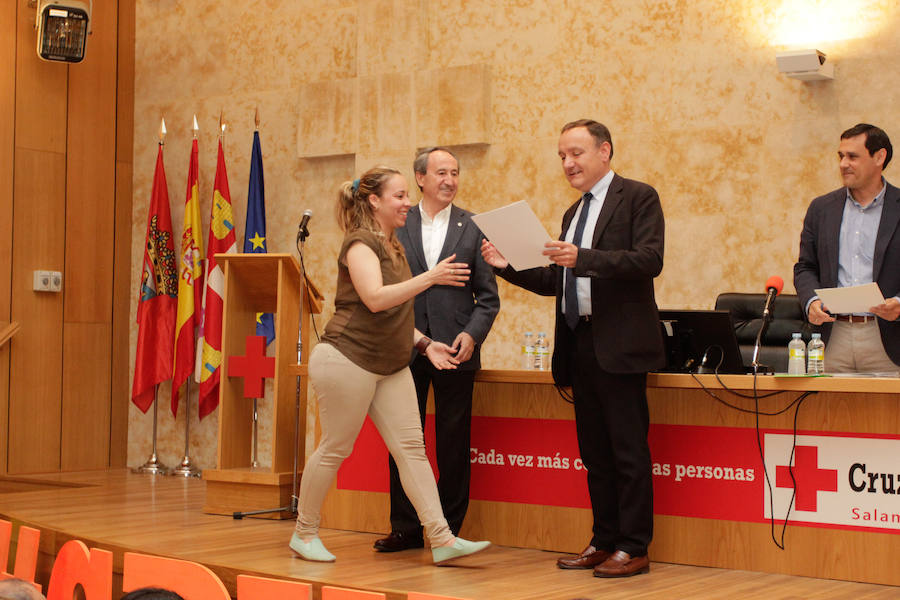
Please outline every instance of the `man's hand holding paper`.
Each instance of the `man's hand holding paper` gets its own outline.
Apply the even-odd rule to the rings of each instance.
[[[518,201],[503,207],[473,216],[472,219],[490,242],[491,255],[502,267],[488,259],[488,255],[484,255],[487,262],[496,268],[503,268],[509,263],[518,271],[547,265],[551,262],[547,253],[548,246],[556,246],[560,243],[553,241],[526,201]]]

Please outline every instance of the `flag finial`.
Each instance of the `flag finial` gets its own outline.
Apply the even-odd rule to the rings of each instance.
[[[193,138],[197,140],[199,133],[199,128],[196,115],[195,113],[193,116],[193,124],[192,128]]]
[[[224,137],[226,128],[226,124],[224,118],[224,110],[220,108],[219,128],[220,126],[220,137]]]
[[[254,118],[255,126],[255,127],[258,132],[260,122],[259,111],[258,107],[256,107],[255,112],[255,120]]]
[[[159,131],[159,144],[164,146],[165,142],[165,137],[167,133],[165,123],[164,117],[162,116]]]

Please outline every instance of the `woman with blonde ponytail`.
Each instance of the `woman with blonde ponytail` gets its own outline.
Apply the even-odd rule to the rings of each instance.
[[[324,335],[309,357],[309,377],[318,397],[322,434],[319,446],[307,462],[300,487],[298,522],[289,547],[305,560],[328,562],[336,560],[318,537],[321,506],[343,460],[349,455],[367,414],[372,420],[397,464],[404,489],[416,509],[431,545],[434,564],[443,564],[487,548],[490,542],[472,542],[453,536],[444,517],[431,467],[426,457],[415,389],[408,365],[413,348],[427,357],[438,369],[454,369],[458,363],[450,346],[433,341],[414,328],[413,298],[433,285],[463,286],[471,272],[466,264],[453,262],[453,255],[416,277],[412,277],[402,248],[393,231],[404,224],[410,204],[406,180],[397,170],[375,166],[353,182],[342,183],[338,194],[337,219],[345,235],[338,257],[338,277],[334,315],[326,326]]]

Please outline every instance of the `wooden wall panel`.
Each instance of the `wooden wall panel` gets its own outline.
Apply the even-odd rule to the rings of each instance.
[[[131,182],[134,86],[134,0],[94,3],[85,61],[72,65],[39,61],[35,52],[34,8],[24,0],[5,0],[0,7],[0,321],[17,320],[23,327],[8,348],[0,351],[0,473],[25,473],[126,464],[127,427]],[[32,290],[33,270],[63,271],[63,293],[37,293]]]
[[[114,227],[116,123],[114,117],[116,110],[116,3],[99,2],[94,5],[92,13],[92,30],[83,62],[69,68],[66,204],[66,268],[64,282],[66,288],[64,316],[65,323],[109,323],[111,319]]]
[[[62,344],[62,294],[32,291],[33,271],[37,269],[61,269],[63,262],[64,238],[65,155],[58,153],[17,148],[15,155],[14,218],[13,225],[18,247],[13,256],[12,313],[22,328],[13,341],[11,352],[11,374],[9,405],[9,445],[8,468],[10,473],[51,471],[59,469]]]
[[[70,68],[68,92],[68,118],[66,184],[64,334],[61,440],[61,470],[107,466],[109,460],[110,378],[111,334],[114,244],[116,123],[114,117],[116,106],[116,21],[117,5],[104,1],[95,5],[91,14],[92,30],[83,62]]]
[[[133,164],[134,103],[135,63],[135,0],[119,0],[118,5],[119,12],[117,22],[118,28],[117,59],[117,71],[118,75],[116,116],[117,122],[116,140],[117,144],[116,156],[118,162]],[[127,199],[130,208],[130,192]],[[130,186],[131,180],[130,175],[128,181]]]
[[[24,1],[16,1],[18,7],[16,45],[16,147],[57,152],[64,155],[66,148],[66,94],[68,67],[63,63],[42,62],[36,55],[35,11]]]
[[[130,380],[129,376],[130,354],[130,307],[131,293],[130,276],[131,216],[132,164],[128,162],[117,162],[116,167],[117,196],[115,214],[116,227],[114,257],[115,264],[113,294],[111,375],[110,402],[110,450],[109,465],[123,467],[127,465],[128,415],[130,400]]]
[[[117,82],[116,133],[116,187],[113,274],[112,340],[111,373],[110,466],[125,466],[127,462],[130,351],[129,347],[131,284],[131,242],[134,97],[135,0],[120,0],[118,4]]]
[[[0,323],[10,320],[12,252],[13,237],[12,232],[13,204],[13,170],[15,114],[16,14],[17,2],[3,2],[0,6]],[[8,424],[9,372],[9,345],[0,348],[0,432],[6,432]],[[0,474],[6,473],[7,465],[7,435],[0,438]]]
[[[108,465],[110,444],[110,410],[109,393],[110,371],[110,347],[108,343],[97,343],[98,340],[108,341],[112,335],[109,323],[66,323],[65,328],[63,350],[63,368],[62,379],[63,399],[61,416],[60,469],[64,471],[103,468]]]
[[[8,471],[14,474],[59,469],[62,323],[63,294],[33,292],[32,287],[34,269],[64,270],[66,134],[68,68],[65,64],[44,62],[38,59],[35,49],[34,11],[24,2],[16,2],[16,70],[13,234],[11,316],[23,325],[10,349],[9,426]]]

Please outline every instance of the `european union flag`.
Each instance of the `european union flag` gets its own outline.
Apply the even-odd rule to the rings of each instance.
[[[264,180],[260,141],[258,131],[254,131],[248,191],[247,209],[244,244],[243,253],[267,253],[264,190]],[[256,335],[265,336],[267,345],[272,342],[275,336],[273,316],[271,313],[257,313]]]

